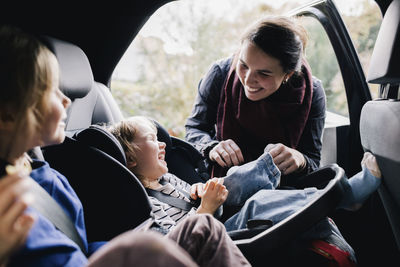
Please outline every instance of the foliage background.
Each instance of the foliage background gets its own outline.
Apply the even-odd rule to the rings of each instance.
[[[289,2],[278,7],[265,4],[259,4],[235,14],[233,12],[217,13],[212,7],[215,0],[202,0],[201,5],[198,1],[188,0],[186,1],[174,1],[164,6],[152,16],[147,24],[156,25],[156,29],[144,28],[136,37],[115,71],[111,84],[111,91],[125,116],[142,115],[153,117],[165,127],[171,134],[182,138],[185,132],[184,128],[185,120],[189,116],[197,91],[198,82],[214,61],[231,55],[238,48],[240,35],[246,27],[259,18],[269,14],[283,14],[299,5]],[[308,29],[309,41],[306,51],[306,55],[315,76],[322,80],[327,96],[328,110],[346,116],[347,112],[347,103],[343,83],[334,53],[322,28],[313,18],[307,18],[299,21]],[[359,54],[361,63],[366,71],[381,19],[377,15],[375,3],[367,0],[362,0],[356,12],[342,16]],[[240,0],[231,0],[232,9]],[[376,88],[372,88],[372,94],[375,95]],[[212,4],[206,5],[204,1],[208,1]],[[229,10],[228,6],[222,10]],[[157,29],[158,34],[154,34]]]

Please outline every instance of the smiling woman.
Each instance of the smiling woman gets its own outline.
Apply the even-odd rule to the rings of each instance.
[[[218,177],[224,176],[229,167],[243,164],[259,157],[267,146],[276,163],[283,174],[298,177],[314,170],[319,166],[322,132],[325,116],[325,95],[320,81],[312,76],[310,68],[304,55],[307,40],[304,28],[293,19],[285,16],[266,16],[249,27],[242,36],[239,50],[233,56],[215,63],[201,81],[193,109],[186,123],[186,139],[197,146],[212,165],[212,175]]]

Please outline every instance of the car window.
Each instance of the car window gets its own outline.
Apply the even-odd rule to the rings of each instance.
[[[306,50],[306,56],[312,70],[313,75],[320,79],[324,87],[326,96],[327,106],[327,111],[346,117],[348,117],[348,109],[344,83],[335,53],[327,35],[324,29],[318,20],[313,17],[305,17],[300,20],[307,30],[309,38]],[[335,118],[339,118],[339,116],[335,116]]]
[[[358,0],[356,1],[347,1],[345,5],[344,2],[338,2],[337,7],[342,14],[348,14],[342,17],[350,35],[353,41],[354,46],[358,54],[365,76],[367,76],[368,69],[370,60],[382,19],[380,10],[376,2],[372,0]],[[375,84],[368,84],[370,88],[371,94],[373,99],[377,98],[379,86]]]
[[[111,84],[111,91],[125,116],[138,115],[151,116],[161,123],[173,136],[184,137],[184,124],[191,111],[197,91],[198,82],[215,60],[230,56],[237,49],[239,34],[251,23],[266,14],[283,14],[309,1],[279,1],[207,0],[198,1],[182,0],[166,4],[153,14],[133,41],[113,73]],[[348,115],[347,102],[342,78],[334,52],[322,27],[316,19],[306,18],[303,22],[310,34],[307,52],[307,56],[315,76],[321,79],[326,90],[328,111],[333,113],[335,118],[346,119]],[[371,0],[356,0],[354,5],[348,6],[348,1],[341,0],[335,2],[341,12],[360,57],[365,73],[380,23],[380,18],[376,18],[376,4]],[[373,97],[377,89],[371,86]]]

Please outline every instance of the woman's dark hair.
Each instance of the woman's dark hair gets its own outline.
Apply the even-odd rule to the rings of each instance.
[[[241,39],[242,43],[247,40],[253,43],[267,54],[279,60],[285,73],[288,73],[293,71],[297,72],[300,71],[303,53],[307,42],[307,32],[302,26],[295,22],[293,18],[281,16],[272,16],[261,19],[251,26],[245,33]]]

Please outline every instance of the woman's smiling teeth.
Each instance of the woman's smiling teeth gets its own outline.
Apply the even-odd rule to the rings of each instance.
[[[246,90],[250,92],[256,92],[261,90],[263,88],[254,88],[246,87]]]

